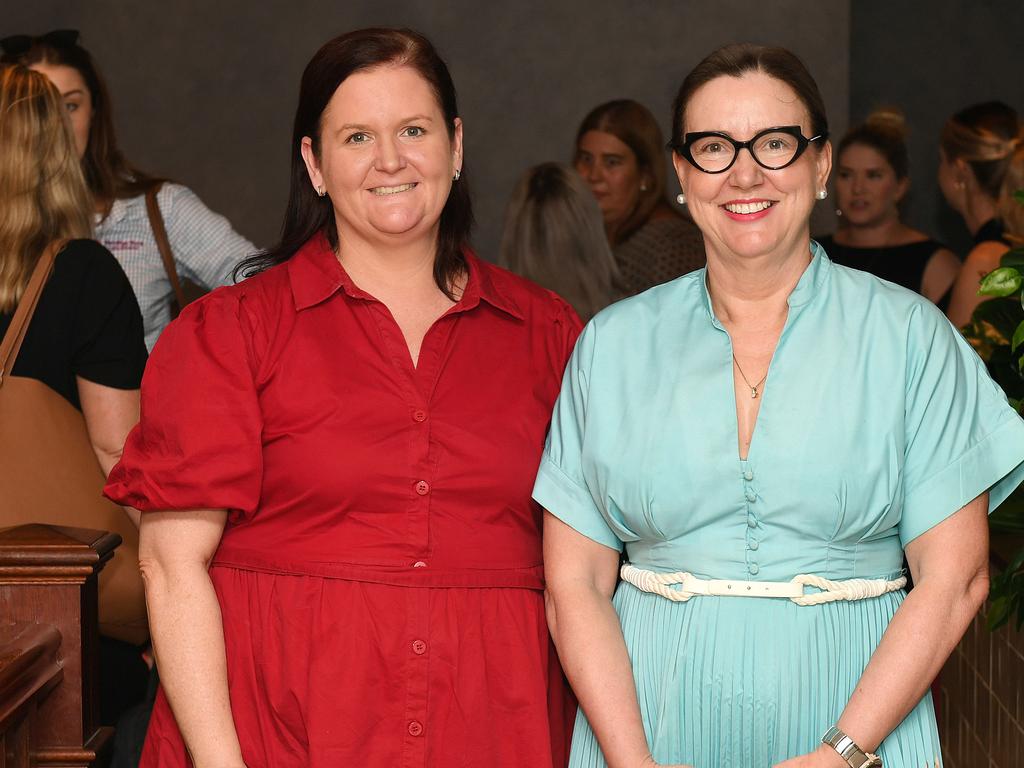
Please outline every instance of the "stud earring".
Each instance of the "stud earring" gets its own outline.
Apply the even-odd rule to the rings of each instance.
[[[676,200],[679,205],[686,205],[686,198],[684,193],[681,192],[676,196]]]
[[[842,217],[843,214],[841,209],[837,207],[835,210],[835,215],[838,217]]]
[[[460,180],[461,174],[461,170],[457,168],[454,172],[453,180],[456,181]]]
[[[647,183],[642,181],[639,188],[641,192],[646,192],[648,188]]]
[[[326,194],[325,190],[323,186],[316,186],[315,189],[316,193],[318,197],[323,198]]]
[[[827,189],[821,187],[816,194],[816,198],[819,200],[825,200],[828,194]]]

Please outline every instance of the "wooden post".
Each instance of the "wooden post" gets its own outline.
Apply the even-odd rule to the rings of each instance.
[[[33,523],[0,531],[0,645],[9,644],[24,633],[26,625],[41,625],[54,628],[61,636],[55,659],[63,673],[63,680],[37,703],[31,726],[31,764],[88,768],[110,743],[113,729],[98,726],[98,647],[97,576],[122,540],[117,534]]]

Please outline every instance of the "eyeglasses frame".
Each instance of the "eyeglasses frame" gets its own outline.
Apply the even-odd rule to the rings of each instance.
[[[828,133],[824,132],[810,138],[804,136],[800,127],[795,125],[771,127],[760,131],[747,141],[737,141],[724,132],[714,131],[692,132],[685,134],[683,143],[670,142],[668,148],[685,159],[699,171],[709,174],[719,174],[728,171],[735,163],[742,149],[746,149],[757,164],[767,170],[782,170],[796,162],[812,142],[828,140]],[[760,161],[752,150],[754,143],[765,134],[783,132],[797,139],[798,145],[793,157],[783,165],[771,166]],[[690,148],[694,142],[707,137],[721,138],[732,145],[735,151],[732,159],[726,167],[716,171],[707,170],[699,165],[692,156]]]

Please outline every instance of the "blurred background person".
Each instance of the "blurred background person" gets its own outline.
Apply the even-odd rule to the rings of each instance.
[[[667,201],[663,135],[656,120],[647,108],[633,100],[619,99],[596,106],[584,119],[577,132],[574,167],[587,183],[596,198],[604,220],[607,239],[612,247],[621,276],[624,293],[630,296],[705,266],[704,244],[699,230],[689,217],[674,209]]]
[[[975,308],[984,298],[976,294],[982,276],[998,267],[1003,254],[1009,249],[1011,241],[1007,236],[1002,211],[1013,209],[1012,190],[1006,187],[1007,174],[1021,144],[1022,127],[1016,111],[1005,103],[993,101],[970,106],[951,116],[944,125],[940,138],[939,186],[946,201],[961,218],[974,239],[974,245],[965,258],[962,270],[954,285],[947,314],[951,322],[959,329],[967,324]]]
[[[848,131],[839,143],[834,186],[837,199],[838,228],[835,235],[817,239],[833,262],[868,272],[921,294],[944,309],[949,303],[949,293],[960,267],[960,262],[952,252],[937,241],[901,221],[901,204],[910,188],[909,159],[905,141],[906,127],[902,113],[886,108],[873,113],[864,122]]]
[[[538,165],[526,171],[517,184],[509,203],[499,255],[499,264],[555,292],[570,303],[585,322],[618,297],[619,275],[605,235],[602,216],[594,197],[579,175],[567,165],[550,162]]]
[[[61,29],[38,37],[18,35],[0,39],[1,61],[22,63],[46,75],[60,90],[70,118],[78,154],[96,213],[96,236],[117,258],[129,279],[142,310],[147,345],[151,350],[160,333],[179,308],[170,268],[165,263],[155,230],[165,227],[169,256],[176,276],[189,281],[204,290],[231,283],[234,266],[258,249],[236,232],[225,218],[209,210],[189,188],[149,176],[127,161],[117,145],[110,96],[104,80],[88,51],[78,43],[78,31]],[[151,215],[147,210],[146,193],[155,193],[156,207]]]
[[[104,475],[108,474],[120,456],[126,436],[139,418],[139,388],[147,356],[139,307],[124,272],[109,251],[91,238],[92,203],[66,122],[61,95],[46,77],[21,65],[0,65],[0,339],[8,331],[17,305],[44,250],[57,240],[70,239],[58,255],[32,316],[10,375],[41,381],[83,414],[87,434]],[[120,600],[134,588],[138,625],[113,627],[101,623],[101,632],[115,634],[119,637],[101,636],[100,720],[112,726],[121,712],[144,695],[147,671],[134,645],[145,640],[146,631],[137,568],[123,558],[108,565],[105,575],[112,580],[105,599]],[[27,508],[24,517],[0,519],[0,527],[31,522],[54,522],[96,528],[69,509],[67,520],[55,521],[40,520]],[[131,613],[119,604],[110,608],[121,618]],[[101,617],[108,612],[101,603]]]

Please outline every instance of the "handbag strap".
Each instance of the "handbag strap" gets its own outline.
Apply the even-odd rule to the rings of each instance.
[[[46,248],[38,260],[24,292],[18,304],[10,324],[0,344],[0,386],[2,386],[4,376],[13,369],[23,341],[46,282],[52,272],[57,254],[67,245],[68,239],[61,239],[53,242]]]
[[[186,303],[180,280],[177,272],[173,255],[162,214],[157,201],[157,194],[162,185],[157,185],[150,188],[145,195],[146,207],[152,231],[163,262],[164,268],[172,287],[178,306],[172,308],[172,318],[175,318]]]

